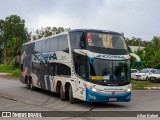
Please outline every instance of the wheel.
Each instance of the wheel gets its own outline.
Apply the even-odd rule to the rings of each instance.
[[[71,104],[74,104],[76,102],[75,99],[74,97],[73,99],[73,93],[71,85],[70,84],[69,91],[69,100]]]
[[[146,77],[146,81],[149,81],[149,79],[150,78]]]
[[[64,91],[63,90],[63,85],[61,85],[60,92],[60,96],[62,101],[66,100],[66,95]]]
[[[30,83],[28,79],[26,81],[26,86],[29,90],[30,88]]]
[[[34,88],[32,79],[29,80],[29,85],[31,90],[35,90],[35,86]]]

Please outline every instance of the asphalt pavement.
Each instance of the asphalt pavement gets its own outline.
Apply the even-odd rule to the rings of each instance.
[[[105,104],[101,103],[89,103],[81,101],[75,104],[70,104],[69,101],[61,101],[59,95],[54,93],[49,92],[44,90],[37,89],[34,91],[28,90],[24,84],[23,84],[18,80],[14,80],[2,78],[0,78],[0,111],[84,111],[84,114],[88,112],[89,111],[136,111],[160,111],[160,90],[136,90],[132,91],[132,98],[131,102],[124,103],[120,102],[110,103]],[[77,118],[75,119],[79,119],[81,118]]]

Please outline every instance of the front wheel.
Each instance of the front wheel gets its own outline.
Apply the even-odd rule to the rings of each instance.
[[[150,78],[146,77],[146,81],[149,81],[149,79]]]
[[[74,104],[75,102],[75,98],[73,98],[73,93],[71,85],[69,88],[69,100],[71,104]]]

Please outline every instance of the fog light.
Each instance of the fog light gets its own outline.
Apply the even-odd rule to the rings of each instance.
[[[90,94],[89,96],[91,97],[89,98],[96,99],[96,96]]]
[[[130,94],[127,98],[127,100],[131,99],[131,95]]]

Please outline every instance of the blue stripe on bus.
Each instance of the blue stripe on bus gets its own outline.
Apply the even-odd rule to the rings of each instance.
[[[115,99],[114,98],[117,100],[114,102],[129,102],[131,99],[131,92],[123,93],[114,95],[108,94],[109,95],[105,94],[101,94],[96,92],[94,92],[90,89],[86,88],[86,101],[89,102],[112,102],[108,100],[111,98]]]

